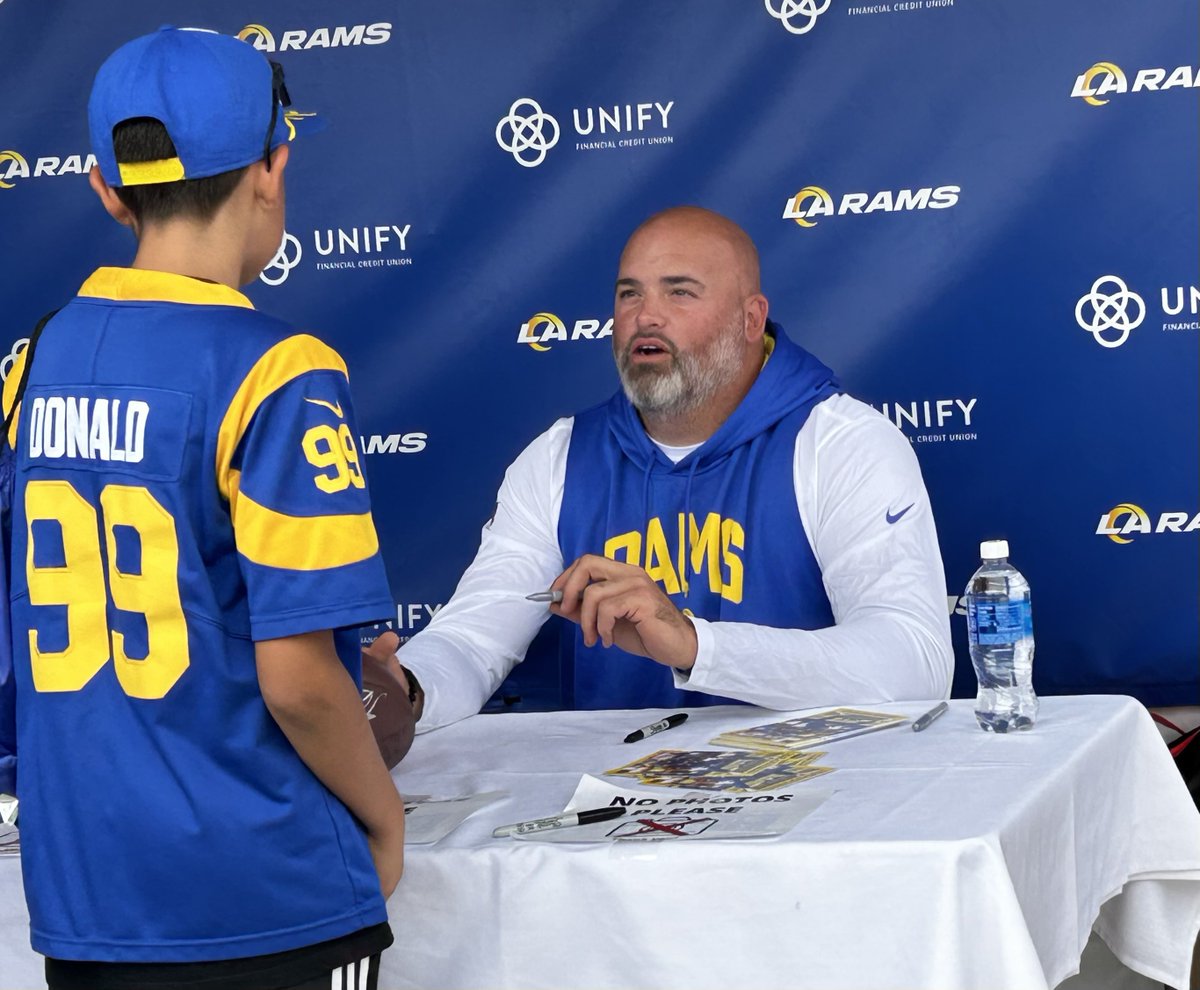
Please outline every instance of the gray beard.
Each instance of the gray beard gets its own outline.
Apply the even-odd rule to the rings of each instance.
[[[707,350],[699,353],[681,353],[671,344],[659,338],[657,342],[671,353],[671,361],[666,369],[650,366],[632,366],[631,361],[632,350],[640,342],[635,337],[617,357],[617,365],[622,387],[627,398],[640,412],[661,416],[674,416],[695,411],[712,399],[716,393],[736,379],[742,367],[741,347],[742,321],[736,321],[716,337]]]

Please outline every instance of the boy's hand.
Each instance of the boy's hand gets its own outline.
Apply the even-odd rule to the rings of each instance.
[[[404,866],[404,819],[402,815],[397,826],[380,833],[368,833],[368,842],[384,898],[389,898],[395,889],[402,875]]]
[[[326,630],[271,640],[258,641],[255,645],[259,684],[268,710],[309,769],[353,813],[365,829],[384,895],[392,893],[403,870],[404,804],[383,761],[365,713],[359,691],[337,655],[331,631]]]

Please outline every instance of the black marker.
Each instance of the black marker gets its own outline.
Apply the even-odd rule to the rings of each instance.
[[[664,719],[634,731],[625,737],[624,743],[632,743],[638,741],[681,724],[689,718],[687,712],[671,715]]]
[[[931,723],[947,711],[948,707],[947,702],[941,702],[939,705],[922,715],[912,723],[912,727],[913,731],[918,732],[922,731],[928,727]]]
[[[560,828],[606,821],[623,816],[626,812],[626,808],[621,806],[574,812],[570,812],[538,819],[502,826],[493,830],[493,837],[499,837],[531,833]]]

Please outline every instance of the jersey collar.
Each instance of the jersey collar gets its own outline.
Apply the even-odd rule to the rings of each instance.
[[[148,270],[113,267],[103,267],[96,270],[85,282],[79,291],[78,296],[125,301],[155,301],[187,304],[232,306],[253,309],[253,305],[247,297],[229,286],[177,274]]]

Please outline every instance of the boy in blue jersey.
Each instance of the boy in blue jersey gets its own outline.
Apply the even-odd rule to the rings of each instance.
[[[19,459],[13,528],[12,606],[23,868],[33,947],[45,955],[50,989],[375,987],[379,953],[391,943],[385,903],[403,871],[404,808],[368,727],[357,688],[361,659],[354,627],[388,615],[393,607],[379,554],[353,426],[346,366],[329,346],[257,311],[240,291],[270,261],[284,232],[284,175],[293,127],[281,71],[247,43],[211,32],[166,28],[121,47],[98,72],[89,104],[94,188],[108,212],[138,235],[138,251],[130,268],[100,268],[45,328],[10,435]],[[5,384],[4,408],[13,405],[18,366]]]

